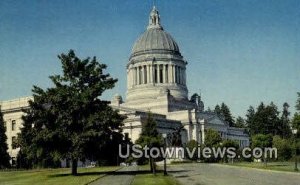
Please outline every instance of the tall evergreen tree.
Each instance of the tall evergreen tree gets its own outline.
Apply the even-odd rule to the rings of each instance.
[[[218,104],[215,106],[214,112],[219,116],[221,116],[222,115],[221,108]]]
[[[280,135],[285,138],[287,138],[291,136],[290,123],[290,118],[289,120],[290,113],[288,109],[289,109],[289,104],[285,102],[283,105],[283,109],[281,117],[281,124],[279,130],[280,128]]]
[[[245,128],[246,127],[245,122],[245,120],[240,116],[239,115],[235,122],[235,125],[233,126],[240,128]]]
[[[272,102],[271,101],[270,105],[265,106],[263,102],[258,106],[256,111],[254,111],[253,107],[250,107],[246,116],[247,116],[247,120],[246,121],[251,135],[260,134],[265,134],[280,135],[282,134],[281,123],[279,116],[279,111],[277,110],[277,106]]]
[[[163,146],[162,140],[163,142],[163,140],[157,129],[157,124],[153,117],[153,116],[149,111],[147,118],[147,120],[142,125],[142,131],[140,135],[140,136],[136,142],[136,143],[142,145],[140,146],[145,147],[147,144],[147,148],[148,146],[150,151],[152,147],[159,147]],[[156,173],[156,169],[154,161],[156,159],[152,159],[150,155],[149,162],[150,166],[150,170],[155,174]]]
[[[230,110],[228,106],[224,103],[222,103],[221,106],[221,114],[222,114],[225,121],[229,123],[229,126],[233,127],[235,123],[234,124],[234,120],[233,118]]]
[[[7,151],[8,150],[7,141],[6,130],[2,112],[1,111],[1,106],[0,109],[0,169],[5,168],[11,167],[10,166],[10,161],[9,163],[10,157]]]
[[[105,74],[106,65],[98,63],[95,57],[82,60],[78,58],[72,50],[67,54],[62,54],[58,56],[62,64],[63,74],[50,76],[53,86],[45,90],[36,86],[32,89],[34,101],[29,102],[30,107],[23,118],[24,122],[20,137],[20,142],[21,150],[29,159],[42,158],[49,155],[51,159],[69,159],[72,163],[72,174],[77,176],[77,161],[91,158],[94,152],[102,149],[111,140],[111,136],[121,131],[120,127],[123,119],[120,115],[109,106],[109,102],[100,99],[101,95],[108,89],[112,89],[118,80],[111,78],[109,74]]]

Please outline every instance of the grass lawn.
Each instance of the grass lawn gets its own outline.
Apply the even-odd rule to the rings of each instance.
[[[163,174],[159,173],[157,175],[149,174],[142,174],[136,175],[133,181],[132,185],[180,185],[175,179],[175,178],[169,175],[170,176],[164,176]]]
[[[78,168],[79,175],[74,177],[75,176],[70,175],[71,170],[66,168],[62,169],[44,169],[38,170],[18,171],[0,172],[0,185],[33,185],[37,184],[42,185],[83,185],[96,179],[102,176],[107,172],[114,171],[120,167],[97,167],[95,168]]]
[[[294,162],[268,162],[266,167],[264,163],[248,162],[238,162],[231,164],[232,163],[228,163],[228,165],[239,166],[254,168],[256,168],[268,170],[285,171],[295,172],[294,169]],[[300,168],[300,164],[298,166],[299,170]]]

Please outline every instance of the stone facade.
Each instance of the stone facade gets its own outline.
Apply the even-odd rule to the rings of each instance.
[[[17,155],[19,151],[19,148],[14,147],[14,143],[17,138],[18,133],[20,132],[20,128],[22,127],[22,117],[24,114],[21,109],[25,109],[28,108],[28,101],[33,98],[29,97],[25,97],[17,99],[16,99],[0,102],[0,104],[1,110],[3,114],[4,122],[6,129],[8,152],[12,159],[13,164],[16,160]]]
[[[146,30],[138,39],[135,43],[127,66],[127,95],[125,103],[120,95],[115,95],[111,102],[111,106],[115,109],[119,110],[121,114],[126,115],[127,119],[124,122],[123,132],[134,142],[138,139],[142,129],[142,125],[147,118],[147,114],[149,111],[153,113],[153,117],[156,121],[160,133],[173,133],[179,128],[183,128],[181,132],[182,142],[186,143],[191,140],[195,140],[199,143],[204,143],[205,129],[213,129],[218,131],[223,139],[230,139],[238,141],[241,147],[249,146],[249,138],[243,129],[231,127],[221,118],[211,112],[205,112],[203,103],[200,95],[193,100],[188,98],[188,90],[186,84],[186,69],[187,63],[181,54],[178,46],[174,39],[163,28],[160,23],[160,16],[155,6],[149,15],[149,24]],[[19,149],[13,147],[13,142],[16,138],[22,125],[22,109],[28,108],[28,101],[33,97],[25,97],[1,102],[1,109],[3,113],[7,131],[6,130],[7,137],[8,151],[14,162]]]
[[[125,123],[124,132],[129,134],[133,142],[138,138],[141,131],[141,126],[142,120],[140,117],[140,112],[150,112],[155,113],[155,117],[157,117],[158,127],[161,132],[168,133],[172,133],[177,126],[178,122],[185,129],[181,132],[183,144],[191,140],[195,140],[200,143],[204,143],[205,130],[210,128],[218,131],[222,138],[235,140],[243,147],[249,145],[249,138],[243,129],[230,127],[224,120],[213,113],[204,111],[204,105],[199,95],[196,100],[188,100],[188,90],[186,84],[186,68],[187,64],[180,52],[178,45],[169,33],[165,32],[160,22],[160,16],[158,10],[154,7],[149,16],[149,24],[146,30],[137,40],[133,46],[132,52],[127,65],[127,94],[126,101],[123,103],[122,96],[116,95],[112,101],[112,106],[129,116]],[[165,122],[164,127],[161,127],[161,122]],[[172,125],[176,123],[176,126]]]

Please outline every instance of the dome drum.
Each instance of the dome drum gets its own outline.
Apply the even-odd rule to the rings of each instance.
[[[127,65],[127,101],[133,101],[148,98],[154,98],[160,94],[162,88],[169,89],[172,96],[176,99],[187,99],[188,93],[186,85],[186,67],[187,63],[183,58],[180,52],[178,45],[169,33],[165,32],[160,23],[160,17],[158,12],[155,7],[154,7],[150,14],[149,20],[149,24],[146,30],[137,40],[133,46],[131,55],[129,59],[129,63]]]

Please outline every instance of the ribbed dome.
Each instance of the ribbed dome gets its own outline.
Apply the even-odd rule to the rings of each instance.
[[[135,43],[132,50],[132,54],[135,54],[141,52],[150,51],[161,50],[170,51],[172,52],[179,53],[179,48],[177,44],[173,38],[172,39],[171,35],[166,32],[161,28],[149,28],[141,35]]]

